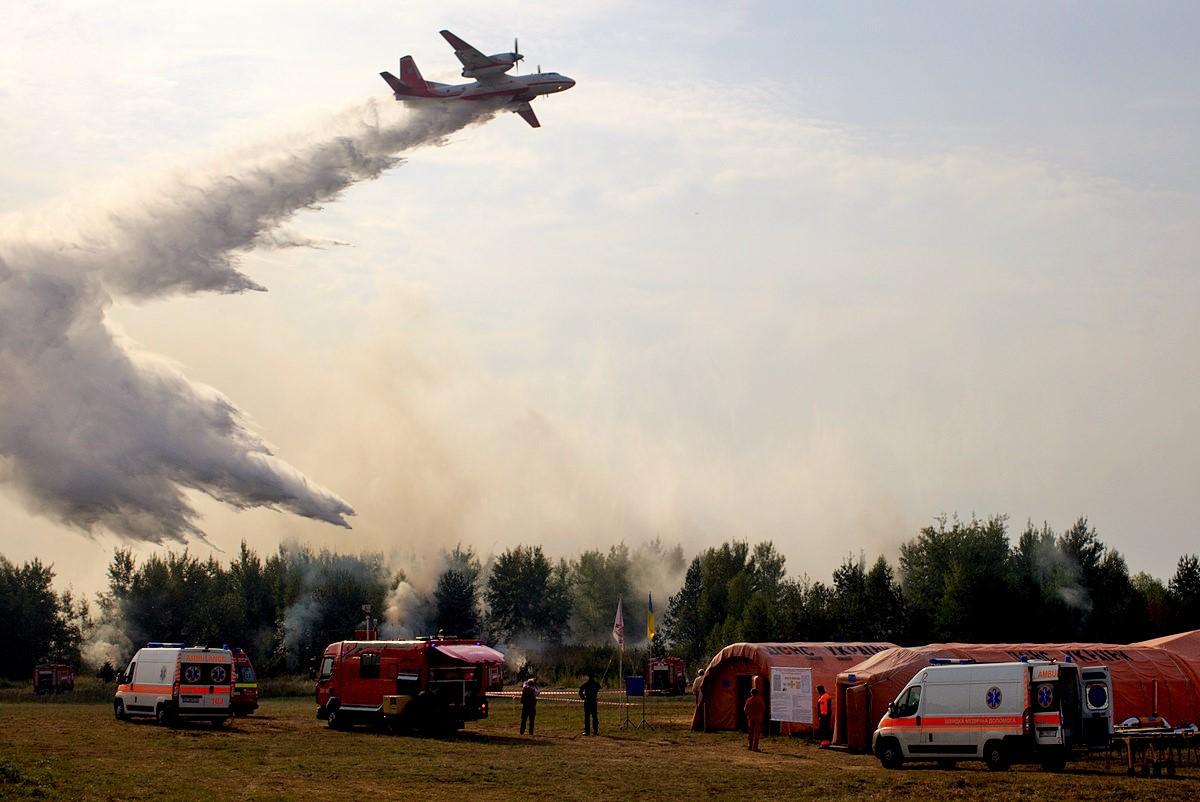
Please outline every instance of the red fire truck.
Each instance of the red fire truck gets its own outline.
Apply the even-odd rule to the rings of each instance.
[[[678,695],[685,692],[687,685],[683,659],[678,657],[661,657],[648,660],[646,668],[646,687],[651,694]]]
[[[390,729],[418,728],[427,731],[454,731],[468,721],[488,717],[487,691],[502,688],[504,655],[479,642],[450,636],[405,641],[346,641],[330,644],[325,650],[319,668],[316,691],[317,717],[327,721],[330,728],[340,728],[357,723],[385,724]]]
[[[38,664],[34,669],[33,688],[36,695],[55,694],[73,691],[74,687],[74,671],[70,665],[58,663],[54,664]]]
[[[258,706],[258,687],[253,666],[248,656],[242,648],[235,648],[231,650],[233,658],[234,685],[230,704],[235,716],[246,716],[252,713]]]

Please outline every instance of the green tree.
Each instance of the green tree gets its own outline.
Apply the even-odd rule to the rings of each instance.
[[[36,558],[18,567],[0,555],[0,616],[5,632],[5,647],[0,650],[0,676],[16,679],[25,679],[31,676],[35,663],[45,660],[79,665],[79,629],[75,620],[76,611],[70,594],[57,594],[53,589],[54,570]]]
[[[1010,637],[1019,630],[1018,623],[1001,613],[1010,605],[1013,594],[1009,576],[1010,553],[1004,516],[994,516],[982,521],[975,518],[965,524],[957,519],[938,518],[937,527],[924,527],[915,539],[902,545],[900,561],[903,589],[910,621],[910,637],[919,642],[962,640],[985,642]]]
[[[480,563],[473,550],[469,546],[465,550],[459,544],[446,556],[447,566],[439,576],[434,593],[436,630],[471,638],[479,636],[481,629],[481,618],[479,606],[479,578],[481,571]]]
[[[1177,564],[1177,570],[1168,583],[1168,591],[1170,602],[1174,610],[1175,630],[1187,630],[1200,629],[1200,558],[1195,554],[1188,554],[1180,557]]]
[[[621,543],[611,547],[607,553],[597,550],[585,551],[574,564],[571,586],[573,603],[572,608],[571,630],[575,638],[583,642],[602,643],[610,639],[618,600],[623,601],[622,608],[626,622],[644,620],[645,604],[638,599],[633,587],[631,577],[632,564],[628,547]],[[637,631],[627,626],[626,631],[627,637],[632,640]]]
[[[558,642],[564,638],[566,626],[571,611],[569,577],[564,564],[553,569],[540,546],[517,546],[502,553],[496,558],[487,581],[485,596],[488,611],[487,622],[489,635],[493,640],[506,642],[523,635],[542,638],[551,642]]]

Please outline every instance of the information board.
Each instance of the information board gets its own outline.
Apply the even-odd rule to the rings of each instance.
[[[774,721],[813,724],[814,720],[813,711],[814,704],[812,684],[812,668],[771,667],[770,703],[770,718]]]

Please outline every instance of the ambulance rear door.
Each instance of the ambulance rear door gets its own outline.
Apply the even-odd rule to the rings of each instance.
[[[1089,749],[1103,749],[1109,746],[1113,730],[1112,708],[1111,704],[1112,692],[1110,669],[1105,666],[1091,666],[1081,670],[1084,694],[1084,703],[1082,729],[1083,741]]]
[[[232,654],[224,650],[183,650],[180,654],[178,671],[179,693],[177,707],[179,713],[197,715],[229,713],[232,679]]]
[[[1055,663],[1039,664],[1031,666],[1030,706],[1032,710],[1034,741],[1038,747],[1060,746],[1064,744],[1063,725],[1061,707],[1063,695],[1060,680],[1059,664]]]

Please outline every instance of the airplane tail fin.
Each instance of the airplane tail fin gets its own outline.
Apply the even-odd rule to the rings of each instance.
[[[403,56],[400,61],[400,79],[386,71],[379,73],[392,89],[396,97],[429,97],[435,95],[429,89],[429,85],[423,78],[415,62],[411,56]]]
[[[411,56],[404,56],[400,61],[400,78],[401,82],[410,87],[414,88],[421,95],[429,94],[427,83],[421,74],[414,60]]]

